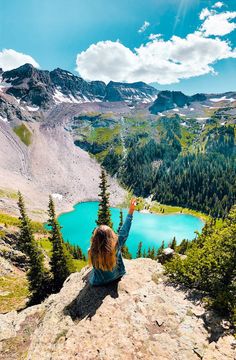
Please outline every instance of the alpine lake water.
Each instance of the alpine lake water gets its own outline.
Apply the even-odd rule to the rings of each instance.
[[[164,215],[145,213],[135,211],[131,228],[126,244],[133,257],[135,258],[138,244],[141,240],[143,245],[143,250],[149,247],[157,249],[161,246],[163,239],[166,247],[175,236],[178,244],[184,239],[192,240],[196,236],[195,231],[201,231],[205,223],[199,218],[195,216],[187,214],[172,214]],[[82,248],[83,253],[87,255],[87,251],[90,246],[90,240],[92,232],[96,226],[96,222],[99,202],[83,202],[75,205],[73,211],[61,214],[58,219],[62,229],[63,239],[73,245],[78,245]],[[116,230],[119,224],[119,208],[111,208],[113,227]],[[123,208],[123,213],[124,221],[128,211],[128,210]]]

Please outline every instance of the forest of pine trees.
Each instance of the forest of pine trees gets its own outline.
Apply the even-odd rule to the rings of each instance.
[[[177,138],[179,127],[174,123],[174,130],[167,126],[165,136],[159,144],[152,139],[143,146],[137,146],[130,148],[127,156],[124,160],[111,149],[109,153],[103,162],[104,167],[113,175],[116,174],[125,186],[133,190],[134,195],[146,197],[151,194],[155,195],[153,199],[164,204],[178,206],[186,207],[209,214],[214,217],[225,217],[236,200],[236,152],[234,142],[234,129],[230,127],[223,131],[216,130],[215,139],[210,132],[209,138],[205,145],[205,152],[188,153],[184,154],[180,153],[181,149],[180,141]],[[153,161],[159,161],[159,167],[153,166]]]

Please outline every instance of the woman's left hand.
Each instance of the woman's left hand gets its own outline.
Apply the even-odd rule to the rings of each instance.
[[[136,206],[136,202],[137,202],[135,198],[132,198],[130,202],[129,213],[130,214],[132,215],[134,211]]]

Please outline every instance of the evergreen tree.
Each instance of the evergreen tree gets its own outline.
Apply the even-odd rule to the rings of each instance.
[[[50,290],[50,280],[48,272],[45,270],[43,262],[43,256],[37,245],[33,235],[32,224],[29,218],[26,213],[25,207],[24,200],[20,192],[17,194],[19,195],[18,204],[20,212],[20,233],[19,237],[20,243],[20,247],[29,257],[29,269],[27,273],[27,277],[29,282],[30,298],[30,304],[34,304],[39,303],[47,296]]]
[[[187,251],[189,244],[188,240],[184,239],[183,239],[179,245],[177,246],[176,251],[180,254],[185,254],[186,250]]]
[[[53,276],[53,291],[58,291],[62,288],[63,283],[70,274],[75,271],[72,257],[66,245],[63,240],[60,228],[60,226],[56,217],[55,209],[53,200],[51,196],[49,198],[49,209],[48,211],[49,215],[49,219],[48,224],[50,227],[50,232],[51,234],[49,239],[52,243],[52,254],[50,263],[51,265],[51,269]]]
[[[45,299],[47,295],[49,295],[51,291],[51,281],[49,273],[44,267],[43,263],[44,259],[43,255],[36,243],[33,239],[31,246],[29,257],[30,261],[29,262],[29,270],[27,273],[27,278],[29,282],[29,289],[31,294],[29,304],[35,304],[39,303]]]
[[[137,251],[136,256],[136,258],[138,258],[142,257],[142,242],[139,242]]]
[[[231,319],[236,323],[236,240],[236,206],[234,206],[229,213],[228,217],[223,221],[221,225],[212,223],[207,225],[207,229],[193,241],[185,253],[186,257],[175,256],[171,261],[166,263],[165,266],[172,279],[176,282],[182,283],[192,288],[196,288],[209,294],[211,299],[211,304],[221,312],[225,312],[231,315]]]
[[[145,258],[147,257],[146,250],[144,248],[142,257]]]
[[[19,225],[20,230],[19,239],[19,246],[20,250],[29,255],[33,239],[33,235],[32,226],[30,220],[27,215],[26,212],[24,201],[22,194],[18,191],[18,205],[20,213],[20,218],[19,216],[20,223],[20,227]]]
[[[131,253],[130,253],[128,248],[127,245],[123,245],[125,246],[122,246],[121,253],[122,251],[122,256],[126,259],[132,259],[132,257]]]
[[[147,256],[147,258],[151,258],[151,249],[152,248],[148,247]]]
[[[165,247],[164,242],[163,240],[162,243],[160,247],[158,248],[157,253],[157,257],[161,255]]]
[[[119,233],[120,230],[123,224],[123,212],[121,208],[120,211],[119,218],[120,220],[117,232]]]
[[[109,184],[108,186],[107,182],[107,178],[106,174],[104,170],[102,170],[101,173],[100,177],[101,181],[99,187],[101,190],[99,194],[100,200],[98,214],[98,219],[96,222],[98,226],[101,225],[106,225],[112,228],[113,225],[111,219],[111,215],[109,202],[109,198],[110,194],[108,191]]]
[[[172,241],[170,245],[170,248],[174,250],[175,251],[177,246],[177,242],[175,236],[174,236]]]
[[[153,246],[150,252],[150,258],[153,260],[155,260],[155,249]]]

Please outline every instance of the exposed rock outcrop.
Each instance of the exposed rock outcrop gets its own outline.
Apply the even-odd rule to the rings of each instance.
[[[22,104],[33,105],[44,109],[56,104],[63,102],[68,103],[77,103],[100,101],[107,101],[111,102],[122,101],[149,102],[153,101],[158,91],[153,87],[142,82],[132,83],[133,84],[111,82],[107,85],[101,81],[94,81],[88,82],[80,77],[75,75],[68,71],[58,68],[52,71],[35,69],[31,64],[26,64],[16,69],[8,71],[2,73],[2,87],[6,93],[15,97]]]
[[[179,91],[169,91],[165,90],[167,91],[160,91],[156,99],[149,109],[152,114],[157,114],[164,111],[173,109],[177,107],[184,108],[182,107],[189,106],[192,102],[201,101],[205,101],[207,98],[205,94],[196,94],[192,96],[188,96]]]
[[[72,274],[66,281],[60,293],[50,296],[44,303],[24,310],[18,314],[13,312],[0,316],[0,330],[2,360],[7,353],[7,359],[18,359],[23,350],[28,360],[65,359],[125,359],[196,360],[200,359],[207,360],[233,360],[235,355],[235,341],[232,335],[223,335],[227,326],[213,313],[205,310],[197,299],[191,298],[189,293],[175,288],[165,283],[161,264],[149,259],[137,259],[126,262],[127,275],[123,277],[121,281],[105,287],[90,287],[87,282],[89,269],[85,268],[79,273]],[[18,340],[18,348],[14,350],[14,356],[12,356],[13,350],[9,345]],[[28,333],[24,330],[28,327]]]

